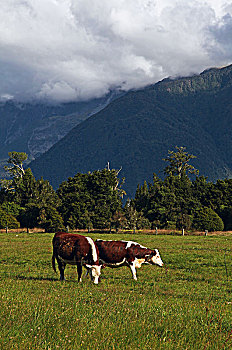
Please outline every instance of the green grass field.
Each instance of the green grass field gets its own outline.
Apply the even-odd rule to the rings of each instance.
[[[66,266],[66,282],[59,282],[59,275],[53,272],[51,264],[52,248],[51,243],[53,234],[1,233],[0,238],[1,283],[0,292],[0,350],[19,349],[60,349],[64,350],[85,349],[95,350],[152,349],[232,349],[232,235],[208,236],[181,236],[129,234],[125,235],[89,234],[93,238],[134,240],[150,248],[158,248],[165,264],[163,268],[145,265],[137,272],[138,282],[133,281],[129,269],[125,267],[115,269],[103,268],[99,285],[92,284],[89,277],[83,278],[83,282],[78,284],[75,267]]]

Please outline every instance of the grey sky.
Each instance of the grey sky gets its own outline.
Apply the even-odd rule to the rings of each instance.
[[[213,66],[222,66],[232,63],[232,1],[220,0],[197,1],[193,0],[127,0],[1,0],[0,15],[0,100],[13,98],[17,100],[44,99],[60,102],[98,97],[108,92],[111,88],[120,87],[124,89],[137,88],[156,82],[166,77],[194,74]]]

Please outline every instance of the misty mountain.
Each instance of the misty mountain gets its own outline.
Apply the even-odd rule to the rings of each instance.
[[[221,69],[210,69],[196,76],[172,80],[166,79],[158,83],[136,91],[131,91],[113,101],[102,110],[75,127],[62,139],[51,147],[48,151],[30,163],[33,172],[36,177],[42,176],[50,181],[55,188],[64,180],[78,172],[86,172],[104,168],[109,161],[110,167],[118,169],[122,167],[120,174],[126,178],[125,187],[129,195],[133,195],[138,183],[142,183],[144,180],[151,181],[153,172],[161,176],[165,163],[162,159],[176,146],[185,146],[188,152],[197,156],[191,163],[200,170],[200,174],[207,176],[211,180],[232,176],[232,65]]]
[[[103,108],[113,99],[119,94],[116,92],[112,92],[106,96],[85,102],[75,102],[56,105],[37,103],[18,103],[11,100],[0,104],[0,161],[3,162],[8,158],[8,151],[21,151],[26,152],[31,160],[37,157],[46,151],[54,144],[62,138],[74,127],[91,115],[94,114]]]

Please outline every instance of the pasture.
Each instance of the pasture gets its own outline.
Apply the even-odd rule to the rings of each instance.
[[[165,265],[162,269],[156,266],[143,265],[137,272],[138,282],[132,280],[130,269],[125,266],[117,269],[103,268],[99,285],[94,285],[89,277],[83,278],[83,282],[78,285],[76,268],[69,265],[66,268],[66,282],[59,282],[59,274],[54,273],[51,265],[52,247],[51,243],[53,234],[41,233],[32,234],[20,233],[1,233],[0,256],[1,265],[0,276],[1,281],[0,292],[0,346],[2,350],[53,349],[71,350],[80,349],[100,350],[149,349],[187,349],[191,350],[218,349],[231,349],[232,342],[232,235],[185,236],[128,234],[88,234],[93,238],[134,240],[150,248],[158,248]]]

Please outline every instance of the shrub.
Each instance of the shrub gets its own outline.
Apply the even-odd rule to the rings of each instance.
[[[221,231],[224,229],[224,225],[222,220],[215,211],[210,208],[206,207],[203,207],[195,211],[193,219],[193,228],[200,230],[217,231]]]

